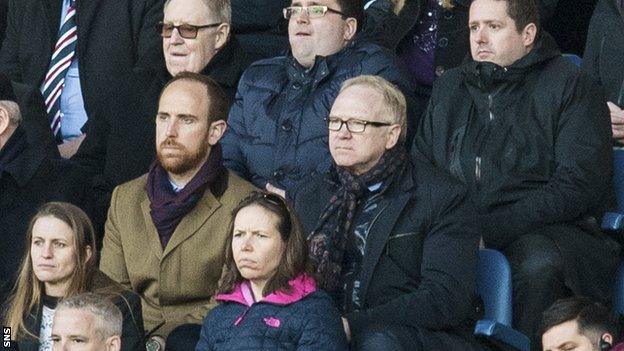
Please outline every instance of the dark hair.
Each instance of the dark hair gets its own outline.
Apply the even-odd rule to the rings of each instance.
[[[240,210],[249,206],[256,205],[276,215],[279,220],[277,227],[284,245],[284,251],[276,272],[268,281],[264,288],[263,296],[279,290],[289,293],[292,291],[288,282],[303,273],[311,274],[311,267],[308,258],[307,242],[299,221],[291,207],[279,196],[271,193],[260,191],[254,191],[244,198],[232,212],[228,233],[224,248],[225,256],[224,271],[217,293],[229,293],[233,291],[237,284],[244,280],[235,263],[232,250],[232,242],[234,227],[234,221]]]
[[[181,72],[173,77],[170,81],[166,83],[161,92],[158,99],[159,103],[165,90],[172,84],[177,81],[184,80],[199,83],[205,87],[208,99],[208,120],[209,124],[219,120],[227,120],[230,104],[230,102],[223,90],[215,80],[208,76],[196,73],[188,72]]]
[[[338,5],[340,6],[340,10],[347,18],[351,17],[356,19],[357,23],[357,27],[358,31],[363,27],[364,23],[364,8],[363,10],[364,5],[362,0],[337,0]]]
[[[608,308],[601,304],[584,297],[575,297],[558,300],[546,310],[543,314],[541,325],[541,334],[558,325],[573,320],[577,320],[579,333],[588,337],[595,345],[599,344],[602,334],[607,333],[611,334],[615,340],[618,340],[619,332],[618,321],[610,312]]]
[[[537,29],[538,34],[540,30],[540,23],[539,10],[535,0],[495,0],[498,1],[505,1],[507,4],[507,13],[515,22],[516,29],[518,33],[522,32],[528,24],[533,23]]]

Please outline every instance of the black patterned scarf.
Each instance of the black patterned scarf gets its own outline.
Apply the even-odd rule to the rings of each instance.
[[[344,255],[356,212],[356,206],[359,200],[365,197],[369,191],[368,187],[375,184],[386,181],[391,181],[393,176],[401,170],[407,158],[404,148],[399,146],[385,152],[377,164],[370,170],[359,176],[335,165],[334,168],[337,174],[340,186],[336,193],[331,197],[329,203],[322,213],[316,227],[308,237],[310,252],[310,257],[316,268],[318,285],[327,291],[334,292],[340,285]]]

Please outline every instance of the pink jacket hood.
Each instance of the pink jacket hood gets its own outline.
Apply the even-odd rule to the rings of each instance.
[[[289,281],[292,291],[290,294],[280,290],[272,293],[264,297],[260,302],[268,303],[278,305],[288,305],[299,301],[316,291],[316,284],[313,278],[304,273]],[[250,307],[254,302],[253,295],[249,281],[245,280],[237,285],[231,293],[225,294],[220,294],[216,296],[216,300],[222,302],[236,302]]]

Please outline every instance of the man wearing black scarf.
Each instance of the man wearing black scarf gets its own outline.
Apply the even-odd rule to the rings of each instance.
[[[229,105],[225,94],[215,81],[206,76],[194,73],[180,73],[165,85],[160,97],[156,122],[156,141],[157,159],[151,166],[148,173],[116,188],[113,194],[106,226],[100,268],[109,276],[141,296],[143,303],[143,318],[149,338],[147,346],[149,350],[162,350],[171,331],[182,324],[191,323],[199,324],[212,306],[210,302],[220,276],[224,258],[223,246],[228,234],[228,220],[232,210],[252,189],[251,185],[224,169],[219,141],[226,127],[225,121]],[[167,350],[187,349],[187,345],[177,345],[167,340]],[[180,338],[194,347],[193,337],[199,338],[199,329],[196,335]]]
[[[310,179],[292,194],[292,200],[309,235],[310,255],[317,268],[318,283],[333,296],[342,313],[345,330],[355,350],[486,350],[472,337],[472,320],[475,316],[473,303],[479,237],[471,219],[473,212],[464,201],[464,188],[445,173],[434,169],[428,164],[409,157],[404,150],[406,110],[405,99],[398,89],[380,77],[359,76],[344,83],[328,117],[329,146],[334,163],[331,173]]]

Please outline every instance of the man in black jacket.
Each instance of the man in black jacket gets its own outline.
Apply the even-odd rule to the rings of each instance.
[[[404,148],[406,129],[406,100],[398,89],[380,77],[361,76],[345,81],[332,107],[328,120],[330,150],[334,164],[330,173],[312,178],[291,194],[294,205],[309,236],[311,258],[318,268],[319,284],[331,294],[342,312],[345,330],[356,350],[414,350],[484,350],[471,333],[476,310],[473,306],[479,235],[471,220],[474,215],[471,207],[464,200],[464,187],[445,172],[437,170],[427,163],[409,157]]]
[[[551,37],[539,30],[537,8],[533,0],[475,0],[470,7],[470,23],[472,60],[458,68],[447,72],[434,86],[433,95],[415,140],[415,151],[422,154],[437,166],[448,170],[467,185],[472,199],[479,210],[478,219],[485,244],[504,251],[511,263],[514,289],[514,326],[533,338],[534,349],[539,349],[538,324],[541,313],[556,299],[572,294],[584,294],[596,299],[608,299],[611,281],[619,256],[619,246],[599,230],[598,219],[612,198],[611,185],[612,168],[609,118],[603,97],[589,79],[561,55]]]
[[[81,206],[85,190],[83,183],[79,181],[78,174],[65,161],[49,159],[47,155],[38,148],[31,146],[27,139],[26,133],[20,125],[22,118],[11,84],[6,76],[0,74],[0,237],[2,241],[0,248],[0,305],[4,302],[14,282],[23,253],[28,222],[39,206],[48,201],[68,201]]]
[[[596,7],[590,23],[585,52],[582,67],[592,79],[596,81],[606,96],[611,116],[613,140],[620,143],[624,143],[624,67],[623,63],[624,51],[624,3],[619,0],[600,0]]]

